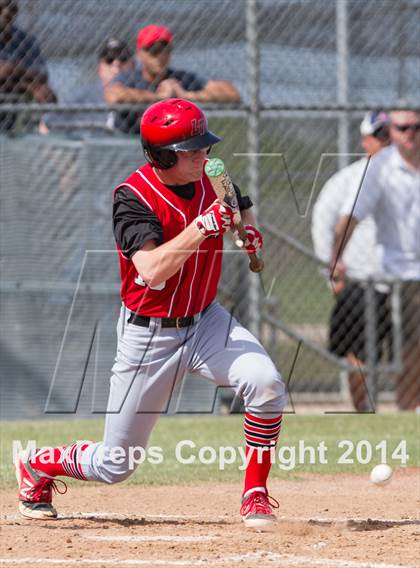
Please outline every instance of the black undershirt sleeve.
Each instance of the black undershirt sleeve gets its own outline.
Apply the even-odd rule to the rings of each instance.
[[[250,208],[254,205],[253,204],[251,200],[248,196],[242,196],[239,188],[234,182],[233,184],[237,197],[240,211],[245,210]]]
[[[158,246],[163,242],[163,231],[160,221],[150,209],[126,187],[122,187],[116,193],[113,205],[113,228],[115,240],[125,255],[130,258],[139,250],[143,247],[146,241],[154,240]]]

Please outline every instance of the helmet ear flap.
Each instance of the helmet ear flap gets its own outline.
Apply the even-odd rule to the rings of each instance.
[[[143,148],[146,159],[152,167],[159,169],[168,169],[174,166],[177,161],[177,157],[175,151],[161,148],[143,143]]]

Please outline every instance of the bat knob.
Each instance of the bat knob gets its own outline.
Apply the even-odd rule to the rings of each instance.
[[[261,272],[264,268],[264,264],[263,260],[253,255],[253,259],[252,257],[249,266],[249,268],[252,272],[257,273]]]

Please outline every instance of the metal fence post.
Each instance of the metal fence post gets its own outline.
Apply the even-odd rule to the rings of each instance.
[[[400,372],[402,368],[402,334],[401,301],[401,281],[397,281],[392,284],[391,299],[392,339],[392,358],[393,364],[397,372]]]
[[[250,101],[250,108],[248,116],[248,167],[249,193],[254,205],[253,210],[257,218],[259,205],[259,123],[260,59],[258,35],[258,0],[247,0],[246,9],[246,35],[247,43],[248,89]],[[250,330],[254,335],[259,336],[261,325],[260,302],[260,283],[257,275],[248,272],[249,292],[249,300],[248,323]]]
[[[346,105],[348,102],[348,24],[348,9],[347,0],[336,0],[336,44],[337,54],[336,58],[337,80],[337,100],[339,105]],[[349,163],[349,122],[347,110],[338,117],[338,166],[340,170]]]
[[[371,410],[375,412],[375,406],[377,395],[377,374],[376,370],[377,360],[377,321],[375,305],[376,301],[375,294],[375,283],[370,279],[366,282],[365,293],[365,312],[366,330],[365,343],[366,359],[365,363],[367,368],[367,385]]]

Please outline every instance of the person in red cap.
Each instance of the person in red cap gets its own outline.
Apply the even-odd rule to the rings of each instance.
[[[130,104],[141,103],[150,103],[172,97],[187,98],[192,101],[199,102],[235,103],[240,101],[240,94],[230,82],[222,80],[205,80],[193,72],[170,67],[170,61],[173,44],[173,35],[167,26],[149,25],[139,30],[136,43],[136,67],[134,71],[120,73],[105,90],[105,99],[109,104],[124,103]],[[131,112],[120,113],[117,126],[121,131],[137,133],[140,114]]]

